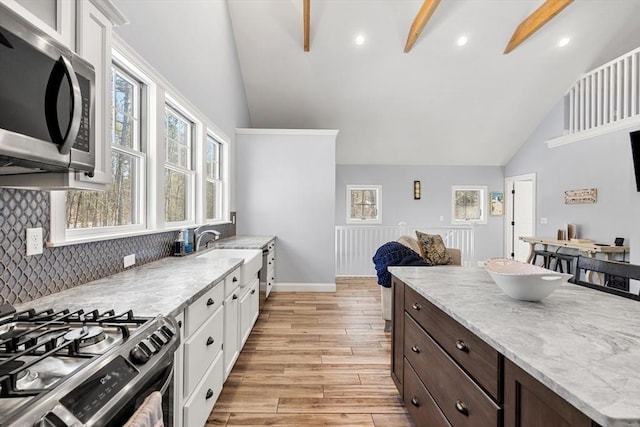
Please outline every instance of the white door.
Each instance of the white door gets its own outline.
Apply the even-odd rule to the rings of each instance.
[[[529,254],[530,245],[519,240],[520,236],[535,236],[535,174],[530,174],[513,177],[505,178],[506,200],[505,242],[506,254],[507,257],[522,261],[526,261]]]

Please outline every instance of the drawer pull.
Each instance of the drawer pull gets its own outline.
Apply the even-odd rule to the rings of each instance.
[[[417,303],[413,303],[412,308],[418,311],[421,310],[421,305],[416,302]]]
[[[415,407],[419,407],[420,405],[419,401],[418,401],[417,397],[414,396],[411,400],[411,404],[415,406]]]
[[[210,297],[207,301],[207,306],[211,306],[211,305],[215,304],[214,300],[211,298]]]
[[[416,353],[420,353],[420,349],[415,345],[413,346],[412,346],[411,350]]]
[[[456,343],[456,348],[461,351],[468,353],[469,352],[469,348],[466,343],[462,340],[457,340]]]
[[[206,344],[208,346],[214,343],[214,339],[210,336],[211,337],[208,337]]]
[[[205,399],[210,399],[213,395],[213,391],[212,389],[208,389],[206,393]]]
[[[233,283],[234,281],[234,283],[238,281],[237,277],[234,276],[232,280]]]
[[[457,400],[455,406],[457,411],[466,416],[470,415],[469,414],[468,408],[464,402],[460,400]]]
[[[255,289],[252,289],[251,292],[252,295],[255,294]]]
[[[234,300],[238,299],[238,298],[237,294],[234,294],[232,298]]]
[[[182,320],[180,320],[176,323],[178,323],[178,327],[181,328],[182,328]]]

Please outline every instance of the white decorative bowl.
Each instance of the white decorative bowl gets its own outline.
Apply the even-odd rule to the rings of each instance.
[[[497,258],[493,258],[486,262],[486,269],[500,289],[512,298],[525,301],[540,301],[549,295],[562,284],[567,282],[573,275],[560,273],[537,266],[519,261],[509,259]]]

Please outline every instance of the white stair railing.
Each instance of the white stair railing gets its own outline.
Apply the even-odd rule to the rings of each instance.
[[[584,75],[572,86],[565,97],[565,125],[568,134],[573,134],[621,122],[640,115],[640,47]]]
[[[405,235],[415,237],[415,229],[430,234],[441,234],[446,247],[461,249],[462,265],[475,265],[474,244],[474,231],[472,226],[450,226],[446,227],[416,226],[336,226],[335,237],[336,247],[335,254],[336,276],[375,276],[376,273],[372,258],[378,248],[384,243],[397,240],[400,236]]]

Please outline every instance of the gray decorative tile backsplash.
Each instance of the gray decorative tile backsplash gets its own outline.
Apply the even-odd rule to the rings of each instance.
[[[50,229],[49,219],[50,209],[48,192],[31,190],[0,189],[0,303],[6,302],[11,304],[25,302],[113,274],[123,270],[123,256],[136,253],[136,265],[144,264],[170,256],[172,248],[177,232],[173,231],[88,243],[51,248],[45,248],[42,255],[26,256],[26,228],[42,227],[45,242],[48,238]],[[223,238],[235,235],[235,224],[225,224],[217,228]]]

